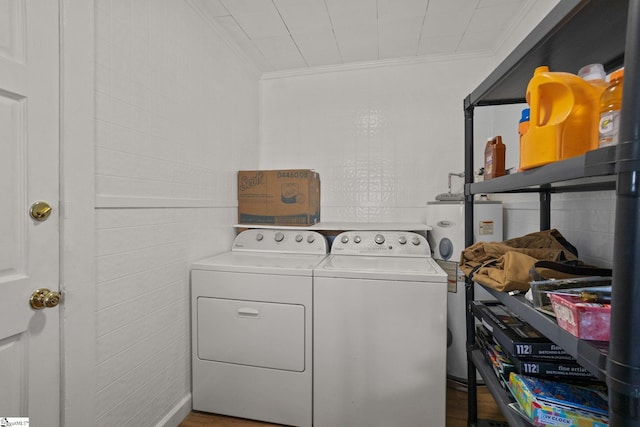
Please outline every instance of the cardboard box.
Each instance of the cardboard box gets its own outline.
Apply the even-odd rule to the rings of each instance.
[[[569,296],[565,295],[549,294],[551,299],[552,306],[559,326],[579,338],[587,340],[609,341],[610,337],[610,316],[611,308],[610,304],[593,303],[583,302],[579,296]]]
[[[320,221],[320,183],[319,174],[313,170],[303,169],[293,170],[264,170],[238,171],[238,220],[240,224],[284,225],[289,226],[306,226],[315,224]]]

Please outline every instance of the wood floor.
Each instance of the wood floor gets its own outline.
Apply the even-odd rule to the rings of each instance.
[[[193,411],[178,427],[279,427],[278,425],[241,419],[208,414]],[[467,427],[467,393],[454,388],[447,387],[447,416],[446,427]],[[489,419],[497,421],[504,421],[504,417],[502,416],[493,399],[485,387],[478,387],[478,417],[481,419]]]

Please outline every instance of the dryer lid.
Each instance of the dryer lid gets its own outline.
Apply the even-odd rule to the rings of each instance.
[[[327,255],[289,254],[254,252],[237,252],[233,251],[223,253],[212,257],[195,262],[191,268],[195,270],[224,271],[231,272],[273,274],[307,276],[312,276],[312,271]]]

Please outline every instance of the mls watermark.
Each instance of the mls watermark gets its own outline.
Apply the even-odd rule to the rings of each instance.
[[[28,427],[29,425],[29,418],[27,417],[0,417],[0,427],[12,427],[16,426],[23,427]]]

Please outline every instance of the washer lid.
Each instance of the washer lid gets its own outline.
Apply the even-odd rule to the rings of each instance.
[[[236,272],[245,273],[262,273],[287,275],[312,276],[312,271],[327,255],[284,254],[257,252],[239,252],[233,251],[224,253],[195,262],[191,268],[195,270],[202,270]]]
[[[424,257],[394,257],[335,255],[330,255],[314,272],[314,276],[319,277],[349,278],[400,281],[414,281],[447,282],[447,275],[442,269],[432,258]]]

